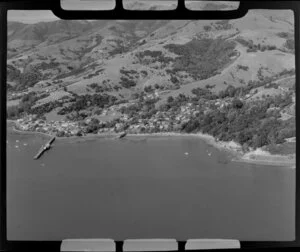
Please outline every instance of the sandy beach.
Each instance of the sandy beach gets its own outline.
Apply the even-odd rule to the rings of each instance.
[[[295,154],[289,155],[273,155],[266,151],[264,151],[259,148],[253,151],[251,151],[237,158],[235,158],[231,161],[249,163],[264,165],[277,166],[282,166],[295,169],[296,167],[296,156]]]

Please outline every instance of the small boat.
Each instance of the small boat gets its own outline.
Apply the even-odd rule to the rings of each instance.
[[[186,155],[189,155],[189,153],[187,152],[183,153]]]
[[[211,156],[212,153],[208,153],[208,156]]]

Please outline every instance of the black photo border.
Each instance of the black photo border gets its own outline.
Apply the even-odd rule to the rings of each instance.
[[[300,1],[240,1],[240,5],[237,10],[223,11],[197,11],[187,9],[184,4],[184,0],[178,0],[178,4],[177,8],[173,10],[153,11],[134,11],[123,9],[122,0],[116,0],[116,7],[112,10],[87,11],[67,10],[63,10],[60,5],[60,0],[25,0],[21,1],[13,0],[0,0],[0,79],[1,81],[0,90],[0,158],[1,162],[0,169],[0,251],[60,251],[61,241],[8,241],[7,238],[6,183],[6,84],[6,71],[7,49],[7,10],[52,10],[55,15],[62,19],[111,19],[111,20],[120,19],[186,19],[190,20],[195,19],[234,19],[242,17],[251,9],[289,9],[294,12],[295,38],[296,96],[296,128],[297,128],[299,117],[299,105],[297,102],[299,98],[299,55],[300,11]],[[295,241],[285,242],[241,241],[241,249],[276,248],[284,248],[300,247],[300,241],[299,237],[300,227],[300,222],[298,213],[300,213],[299,205],[299,201],[295,196],[296,202]],[[299,188],[300,180],[299,175],[296,171],[296,195],[300,195]],[[116,241],[116,250],[121,252],[123,241]],[[185,241],[178,241],[180,251],[184,249]],[[296,131],[296,153],[300,156],[297,146],[298,139]],[[296,169],[298,166],[298,160],[296,157]]]

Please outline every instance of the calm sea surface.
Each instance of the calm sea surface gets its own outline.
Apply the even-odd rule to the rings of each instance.
[[[69,238],[112,238],[119,241],[128,238],[175,238],[179,240],[185,240],[189,238],[233,238],[243,240],[292,240],[294,236],[295,214],[295,170],[230,162],[226,154],[210,146],[200,139],[191,137],[133,137],[121,140],[105,139],[88,140],[84,141],[76,139],[58,140],[54,142],[53,147],[38,160],[32,159],[45,140],[36,135],[18,135],[14,133],[8,133],[7,154],[7,184],[8,240],[59,240]]]

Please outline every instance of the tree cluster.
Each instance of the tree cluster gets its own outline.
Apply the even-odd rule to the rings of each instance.
[[[74,111],[78,111],[86,109],[86,108],[94,106],[95,107],[102,108],[105,106],[110,106],[114,104],[117,99],[115,96],[111,96],[106,94],[95,94],[91,95],[89,94],[85,94],[87,95],[76,96],[73,101],[70,105],[63,108],[57,113],[61,115],[62,115],[70,113]]]
[[[230,62],[230,58],[236,54],[234,50],[235,46],[235,42],[219,39],[194,39],[187,43],[182,45],[174,44],[169,44],[163,47],[174,53],[180,56],[175,59],[173,66],[173,71],[186,71],[196,79],[206,79],[214,75],[225,65]]]

